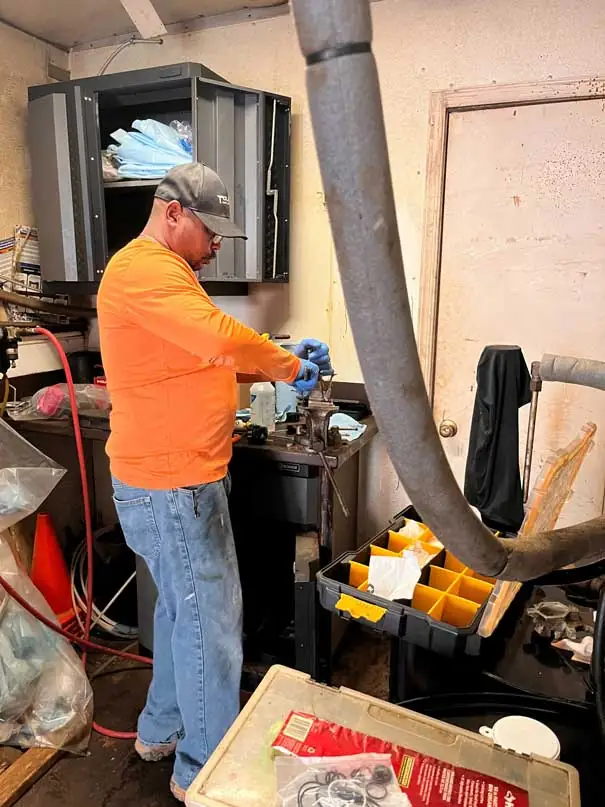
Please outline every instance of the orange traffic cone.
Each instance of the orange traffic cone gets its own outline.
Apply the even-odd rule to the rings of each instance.
[[[32,581],[41,593],[62,624],[71,620],[74,615],[72,603],[70,578],[65,560],[54,528],[49,514],[39,513],[37,518],[34,542],[31,576]]]

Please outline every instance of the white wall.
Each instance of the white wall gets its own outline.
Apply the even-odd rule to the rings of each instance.
[[[49,57],[59,66],[67,67],[68,55],[31,37],[0,23],[0,239],[11,235],[13,227],[18,224],[28,225],[33,223],[31,200],[29,186],[29,164],[26,134],[27,104],[27,87],[47,82],[47,61]]]
[[[26,127],[27,119],[27,90],[29,86],[45,83],[49,80],[47,76],[47,63],[50,58],[59,67],[68,68],[68,54],[0,23],[0,239],[12,236],[15,225],[31,225],[35,223],[33,219],[30,188],[30,170],[27,145]],[[20,358],[16,370],[10,372],[11,377],[58,368],[60,364],[54,351],[44,344],[43,340],[26,338],[20,347]],[[81,339],[73,344],[83,344]]]
[[[380,73],[394,184],[410,294],[414,311],[417,306],[430,92],[450,87],[537,80],[604,73],[602,44],[605,31],[605,4],[600,0],[386,0],[372,5],[375,35],[374,48]],[[259,22],[228,26],[168,37],[161,47],[129,47],[118,56],[109,69],[117,71],[190,60],[202,62],[232,81],[289,95],[293,97],[292,224],[291,280],[288,306],[270,306],[277,314],[259,327],[287,329],[296,337],[313,335],[330,341],[336,369],[343,380],[359,380],[361,376],[346,315],[333,251],[305,95],[303,61],[298,49],[292,18],[285,16]],[[369,469],[372,492],[367,503],[368,527],[382,523],[405,498],[382,446],[375,447]],[[110,52],[108,48],[72,53],[71,69],[74,76],[95,74]]]

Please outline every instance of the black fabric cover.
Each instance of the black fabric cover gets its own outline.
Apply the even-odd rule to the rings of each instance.
[[[519,463],[519,427],[518,408],[531,401],[530,375],[520,347],[516,346],[488,346],[483,351],[477,367],[477,388],[473,413],[466,468],[464,492],[468,502],[478,508],[485,524],[495,530],[506,532],[517,532],[522,523],[524,515]]]

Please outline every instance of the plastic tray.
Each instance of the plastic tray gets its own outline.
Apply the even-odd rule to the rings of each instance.
[[[186,804],[190,807],[277,807],[274,766],[270,746],[291,709],[301,711],[400,745],[451,764],[502,780],[529,792],[529,807],[580,807],[579,778],[577,771],[569,765],[536,757],[521,756],[494,746],[492,740],[348,689],[337,690],[312,682],[306,674],[275,665],[271,669],[217,749],[187,792]]]
[[[322,606],[345,619],[352,619],[376,631],[403,638],[408,642],[447,656],[462,653],[475,656],[480,653],[482,639],[477,633],[483,611],[495,586],[495,580],[481,576],[463,564],[437,542],[428,529],[421,524],[420,535],[414,541],[397,533],[407,520],[420,521],[413,508],[407,508],[388,528],[366,543],[355,552],[342,555],[317,574],[317,585]],[[367,592],[367,585],[370,556],[377,554],[398,555],[416,541],[433,557],[424,569],[411,601],[390,601]]]

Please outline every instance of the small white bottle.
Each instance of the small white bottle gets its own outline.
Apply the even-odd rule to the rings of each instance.
[[[276,417],[275,404],[276,399],[274,385],[270,382],[257,382],[252,385],[250,390],[251,410],[251,420],[252,424],[266,427],[269,433],[275,431],[275,419]]]

